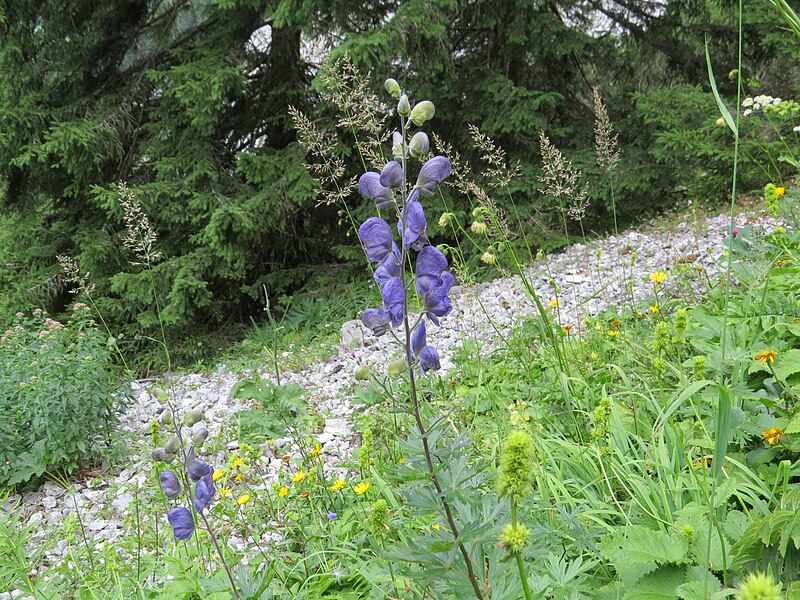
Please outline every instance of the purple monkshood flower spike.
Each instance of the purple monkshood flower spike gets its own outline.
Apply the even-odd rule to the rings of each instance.
[[[423,296],[441,283],[441,279],[442,273],[448,268],[448,261],[442,252],[433,246],[425,246],[419,253],[416,263],[416,285],[419,296]]]
[[[375,172],[367,172],[360,177],[358,183],[358,189],[362,195],[374,201],[378,208],[386,208],[390,206],[394,203],[394,198],[391,189],[381,184],[381,176]]]
[[[187,470],[192,481],[198,481],[202,479],[212,471],[211,467],[201,460],[196,458],[189,463]]]
[[[411,347],[414,357],[418,357],[422,349],[427,345],[426,336],[426,328],[425,323],[423,320],[411,335]]]
[[[379,183],[383,186],[389,188],[401,188],[403,181],[403,170],[401,165],[396,161],[392,160],[384,166],[380,174]]]
[[[168,498],[173,499],[178,496],[182,488],[177,476],[173,473],[169,471],[162,472],[159,477],[161,488],[164,493]]]
[[[398,230],[404,222],[405,228],[401,233],[403,240],[403,245],[404,249],[413,249],[419,252],[428,242],[426,235],[426,230],[427,224],[423,208],[420,202],[413,200],[414,194],[412,194],[405,206],[402,213],[401,220],[398,224]]]
[[[442,155],[438,155],[425,162],[421,168],[418,177],[415,187],[424,195],[432,195],[437,185],[443,181],[452,172],[452,166],[448,158]]]
[[[181,507],[171,510],[168,514],[168,520],[172,527],[175,538],[179,540],[185,541],[191,538],[195,527],[194,519],[191,513],[187,508]]]
[[[392,252],[387,255],[381,262],[376,269],[374,273],[374,279],[382,289],[386,282],[390,279],[396,277],[400,277],[401,273],[401,263],[402,259],[400,251],[396,244],[393,243],[393,247]]]
[[[391,323],[393,327],[399,326],[402,322],[405,315],[405,289],[400,278],[396,277],[388,280],[384,286],[382,292],[383,303],[388,311],[391,318]]]
[[[359,227],[358,234],[362,242],[364,248],[370,261],[375,262],[379,262],[385,259],[393,250],[396,246],[393,241],[391,228],[386,221],[377,217],[370,217]]]
[[[384,335],[390,327],[392,319],[388,311],[383,309],[366,309],[362,317],[362,322],[368,329],[372,330],[374,335],[377,337]]]
[[[421,350],[420,357],[420,366],[423,373],[429,370],[439,370],[441,366],[439,356],[436,350],[431,346],[427,345]]]
[[[440,284],[429,291],[425,294],[424,307],[423,309],[430,320],[437,325],[439,325],[439,317],[446,317],[452,310],[452,305],[448,294],[454,282],[454,276],[448,271],[441,273]]]

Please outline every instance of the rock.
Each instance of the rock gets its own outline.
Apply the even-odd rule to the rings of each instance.
[[[323,433],[327,433],[335,437],[343,437],[349,435],[351,432],[347,419],[335,418],[326,420],[325,429]]]
[[[350,320],[341,325],[341,343],[351,349],[362,347],[365,336],[364,327],[360,320]]]
[[[134,499],[133,495],[123,492],[114,499],[111,504],[112,508],[119,514],[123,513],[130,505]]]

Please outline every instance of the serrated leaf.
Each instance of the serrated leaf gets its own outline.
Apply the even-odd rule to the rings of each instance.
[[[688,550],[688,543],[684,538],[649,529],[642,526],[634,525],[621,529],[602,541],[599,545],[601,556],[613,564],[620,578],[629,586],[661,565],[668,563],[682,563],[686,561]]]
[[[676,597],[676,589],[684,582],[685,574],[684,568],[672,565],[668,565],[660,567],[653,572],[643,577],[625,596],[625,600],[674,600]]]

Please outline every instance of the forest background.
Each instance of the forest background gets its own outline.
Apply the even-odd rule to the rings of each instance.
[[[365,0],[140,0],[123,2],[0,0],[0,327],[10,323],[15,312],[43,308],[56,315],[66,310],[75,285],[65,276],[57,256],[73,257],[93,287],[92,299],[128,351],[146,352],[153,332],[162,325],[176,346],[203,353],[237,336],[238,326],[283,312],[305,295],[345,289],[367,265],[356,240],[352,227],[376,210],[352,188],[357,175],[374,164],[355,149],[354,139],[387,140],[392,130],[371,114],[390,115],[394,108],[365,90],[379,90],[387,76],[399,80],[413,100],[436,98],[437,153],[449,143],[481,178],[487,171],[468,125],[473,125],[503,148],[519,173],[493,201],[514,218],[520,249],[530,253],[559,247],[581,232],[575,222],[564,232],[561,210],[540,186],[539,132],[545,133],[589,180],[590,201],[581,225],[588,234],[613,230],[611,185],[621,226],[670,207],[691,202],[711,206],[729,196],[734,147],[730,130],[720,122],[703,54],[707,39],[721,96],[735,111],[738,3],[727,0]],[[800,43],[768,2],[753,2],[744,11],[742,72],[746,95],[796,98],[800,85]],[[750,191],[794,171],[782,139],[743,119],[738,189]],[[157,233],[151,268],[136,264],[123,242],[125,215],[119,201],[121,191],[138,202]],[[624,149],[614,180],[595,163],[593,89],[599,89]],[[337,159],[341,177],[317,182],[307,168],[317,160],[299,144],[290,106],[307,115]],[[467,195],[449,187],[440,210],[465,221],[471,209]],[[457,244],[452,228],[438,227],[434,211],[428,232],[444,245]],[[472,268],[481,266],[478,252],[464,257]]]

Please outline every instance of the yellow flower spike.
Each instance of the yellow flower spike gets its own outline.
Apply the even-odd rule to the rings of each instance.
[[[667,279],[668,275],[665,271],[656,271],[650,275],[650,278],[654,283],[659,284],[663,283]]]
[[[243,494],[236,499],[237,504],[241,506],[246,504],[251,498],[252,497],[248,494]]]
[[[224,475],[224,471],[220,469],[215,469],[213,472],[212,477],[212,481],[215,482],[222,478]]]
[[[778,354],[778,351],[774,350],[767,350],[762,352],[761,352],[754,356],[754,360],[760,362],[765,365],[769,363],[770,364],[774,364],[775,358]]]
[[[370,482],[362,481],[353,487],[354,492],[359,495],[363,495],[368,491],[371,486]]]
[[[317,443],[310,451],[309,453],[313,456],[319,456],[321,453],[322,447],[321,449],[321,444]]]
[[[301,482],[307,477],[307,472],[303,471],[299,471],[293,476],[292,476],[291,480],[296,483],[300,483]]]
[[[241,467],[244,463],[244,458],[238,456],[233,460],[232,465],[233,468],[237,468]]]
[[[785,194],[785,187],[780,186],[776,186],[778,187],[775,187],[775,195],[779,197],[786,195]]]
[[[289,491],[288,487],[282,486],[277,493],[278,497],[283,497],[287,495]]]
[[[761,435],[763,441],[770,445],[776,445],[780,439],[784,435],[784,431],[780,428],[775,427],[763,432]]]

